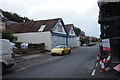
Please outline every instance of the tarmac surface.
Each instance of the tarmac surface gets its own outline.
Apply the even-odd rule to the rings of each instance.
[[[112,70],[108,72],[102,73],[101,73],[99,68],[99,64],[96,63],[96,57],[99,50],[97,45],[89,47],[83,47],[75,48],[71,50],[71,54],[69,54],[61,56],[51,56],[50,53],[45,53],[47,54],[38,57],[33,59],[30,59],[30,56],[28,60],[22,62],[21,60],[20,64],[18,61],[15,66],[15,67],[9,70],[8,73],[3,76],[4,80],[6,78],[120,78],[118,72]],[[27,58],[27,55],[26,57],[23,58]]]

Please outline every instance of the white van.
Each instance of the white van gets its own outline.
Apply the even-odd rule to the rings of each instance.
[[[0,39],[0,64],[2,64],[2,70],[0,71],[3,71],[8,68],[13,66],[14,65],[13,60],[12,52],[13,54],[12,45],[11,46],[10,41],[5,39]]]

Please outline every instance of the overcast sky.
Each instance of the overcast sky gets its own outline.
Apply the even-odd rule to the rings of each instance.
[[[85,31],[86,35],[89,36],[99,37],[100,33],[100,28],[97,21],[98,21],[98,17],[99,9],[97,4],[97,0],[1,0],[0,3],[0,8],[5,11],[9,11],[15,13],[16,13],[23,17],[24,16],[25,16],[31,19],[36,20],[56,18],[62,18],[65,24],[69,24],[70,23],[74,24],[74,26],[78,27],[82,30]]]

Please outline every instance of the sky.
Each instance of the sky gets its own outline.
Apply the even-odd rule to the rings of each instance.
[[[65,24],[74,24],[74,26],[79,28],[86,33],[87,36],[99,37],[100,33],[100,28],[98,22],[99,8],[97,4],[97,0],[1,0],[0,3],[0,7],[2,10],[11,12],[16,13],[23,17],[28,17],[29,19],[38,20],[42,20],[56,18],[62,18]]]

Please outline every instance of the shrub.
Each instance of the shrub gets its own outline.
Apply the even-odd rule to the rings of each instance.
[[[17,37],[11,34],[13,33],[9,30],[3,30],[2,33],[2,39],[7,39],[12,42],[17,40]]]

